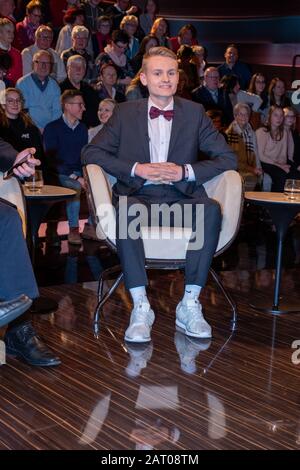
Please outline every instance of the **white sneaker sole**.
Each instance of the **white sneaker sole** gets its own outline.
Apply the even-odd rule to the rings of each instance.
[[[212,334],[203,333],[199,334],[191,332],[190,331],[186,329],[185,325],[182,323],[177,319],[176,320],[176,325],[182,329],[187,336],[189,336],[197,338],[203,338],[201,339],[207,338],[211,338],[212,336]]]
[[[151,341],[151,337],[149,335],[149,338],[145,338],[139,337],[131,338],[125,335],[124,337],[125,341],[135,343],[144,343],[149,342]]]

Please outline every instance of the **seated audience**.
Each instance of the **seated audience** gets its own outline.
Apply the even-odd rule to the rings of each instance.
[[[1,0],[0,3],[0,18],[7,18],[13,22],[14,25],[16,22],[16,20],[14,16],[15,4],[15,0]]]
[[[120,29],[120,24],[124,16],[136,14],[138,10],[137,6],[133,5],[134,6],[130,6],[130,0],[116,0],[116,4],[109,6],[104,13],[112,18],[113,26],[112,30],[113,29],[114,30]]]
[[[179,96],[186,99],[190,99],[191,101],[192,97],[191,92],[189,86],[189,81],[188,77],[186,73],[183,69],[178,69],[179,77],[176,93],[176,96]]]
[[[59,118],[61,114],[60,95],[60,89],[56,81],[50,77],[51,70],[53,63],[53,58],[50,52],[44,50],[40,50],[33,55],[33,71],[18,80],[16,87],[20,89],[25,100],[25,107],[28,111],[31,118],[37,127],[43,132],[45,126],[50,122]]]
[[[21,91],[15,88],[7,88],[5,91],[5,103],[0,108],[0,137],[4,140],[9,143],[19,152],[31,146],[36,149],[36,155],[43,163],[43,148],[41,136],[38,128],[34,124],[27,112],[24,109],[24,100]]]
[[[103,1],[101,0],[83,0],[85,1],[81,1],[81,6],[84,12],[85,16],[85,23],[87,27],[91,33],[95,33],[97,30],[97,20],[104,12],[104,11],[103,7],[99,4]]]
[[[179,70],[183,70],[185,72],[188,79],[187,88],[190,92],[191,91],[196,88],[199,84],[199,80],[198,73],[196,65],[191,61],[194,57],[194,53],[191,47],[186,45],[181,45],[177,52],[177,58],[178,62]]]
[[[35,33],[35,43],[31,46],[26,48],[22,51],[23,75],[25,75],[32,72],[33,57],[35,53],[41,50],[46,50],[51,53],[53,60],[53,65],[50,76],[59,82],[66,78],[66,71],[65,66],[62,60],[55,50],[51,48],[51,46],[53,39],[53,32],[51,28],[45,25],[40,25]]]
[[[146,36],[145,36],[141,42],[139,49],[137,53],[133,58],[131,61],[131,65],[134,73],[136,74],[140,69],[142,65],[142,62],[144,54],[152,47],[155,47],[159,45],[158,40],[156,36],[150,35]]]
[[[260,161],[258,157],[257,145],[255,132],[253,130],[249,122],[251,111],[249,105],[242,103],[237,103],[233,110],[234,116],[234,120],[230,125],[226,131],[227,139],[228,143],[236,153],[238,157],[238,170],[245,180],[245,190],[252,192],[261,181],[262,170]]]
[[[128,46],[125,53],[126,53],[127,58],[130,60],[136,55],[139,49],[139,41],[135,36],[138,26],[138,20],[136,16],[132,15],[128,16],[125,16],[122,20],[120,24],[120,30],[121,30],[125,31],[128,35],[129,37],[129,41]]]
[[[236,45],[230,44],[226,49],[224,56],[226,61],[221,65],[218,68],[221,78],[226,75],[233,75],[237,76],[242,90],[246,90],[248,88],[251,77],[251,73],[248,65],[244,63],[239,60],[238,49]]]
[[[5,52],[9,54],[12,60],[12,64],[7,74],[7,79],[11,81],[13,86],[19,78],[22,77],[22,62],[21,55],[20,51],[11,46],[14,40],[14,33],[15,27],[13,23],[9,19],[5,18],[0,18],[0,52]]]
[[[283,108],[286,107],[291,106],[291,102],[290,100],[286,95],[286,87],[285,82],[281,79],[277,77],[272,79],[270,83],[268,92],[269,94],[269,106],[278,106]]]
[[[197,33],[197,32],[194,26],[190,24],[185,24],[179,31],[177,36],[176,37],[172,37],[169,39],[170,47],[173,50],[176,54],[180,46],[184,45],[193,46],[198,44],[197,37],[196,39]]]
[[[218,69],[215,67],[210,67],[205,70],[204,75],[204,81],[202,85],[201,85],[192,92],[192,97],[193,101],[200,103],[204,106],[205,110],[218,109],[223,112],[223,124],[227,126],[233,121],[233,110],[231,102],[229,96],[227,92],[224,88],[220,88],[220,79]]]
[[[93,55],[96,57],[103,52],[106,46],[111,43],[111,32],[112,22],[110,17],[106,16],[100,16],[97,20],[97,28],[96,32],[92,34]]]
[[[71,35],[72,39],[72,47],[62,52],[61,58],[64,62],[65,66],[67,65],[67,60],[71,57],[75,55],[80,55],[85,59],[86,63],[86,75],[85,79],[87,80],[93,78],[93,72],[94,68],[91,55],[87,52],[87,48],[89,37],[89,33],[88,29],[84,26],[78,26],[73,27]]]
[[[257,112],[262,102],[261,96],[256,95],[240,89],[240,85],[238,77],[234,75],[230,75],[228,76],[223,76],[221,80],[221,86],[228,94],[230,98],[233,107],[238,103],[244,103],[248,105],[251,109],[253,111]]]
[[[156,0],[146,0],[144,6],[143,12],[139,17],[140,26],[145,36],[150,34],[151,29],[154,22],[159,11],[158,1]]]
[[[70,49],[72,46],[72,38],[71,36],[73,27],[78,26],[76,25],[82,26],[84,25],[85,19],[84,13],[83,9],[79,8],[70,8],[66,13],[63,19],[65,24],[65,26],[60,30],[57,41],[55,50],[60,56],[63,51]]]
[[[295,174],[294,178],[300,179],[300,136],[298,131],[296,127],[297,113],[294,107],[284,107],[284,124],[285,128],[291,132],[293,138],[294,146],[294,152],[293,156],[292,169]]]
[[[163,18],[157,18],[154,22],[150,32],[150,34],[154,36],[158,39],[159,45],[160,46],[166,47],[170,48],[170,44],[168,34],[167,36],[168,30],[168,25],[167,21]]]
[[[284,186],[286,179],[292,177],[291,173],[291,165],[288,161],[293,159],[294,149],[293,137],[290,131],[284,128],[284,112],[282,108],[277,106],[271,106],[266,124],[265,126],[256,130],[257,143],[259,159],[260,159],[263,171],[270,175],[272,182],[272,191],[279,192],[283,192]]]
[[[67,77],[64,81],[60,83],[60,88],[62,93],[66,90],[76,90],[80,91],[83,97],[85,105],[85,109],[82,116],[82,122],[84,122],[87,128],[92,127],[98,124],[97,111],[98,109],[99,97],[96,91],[88,84],[84,82],[84,78],[86,74],[86,61],[82,56],[78,55],[73,55],[68,59],[67,64]]]
[[[266,87],[266,79],[264,75],[260,73],[255,73],[252,77],[249,85],[248,92],[260,96],[262,102],[257,112],[260,114],[260,119],[258,123],[256,128],[260,127],[260,123],[264,124],[266,120],[268,113],[269,106],[268,101],[268,95]]]
[[[139,99],[148,98],[149,95],[148,88],[143,85],[140,79],[140,75],[141,71],[139,71],[133,79],[128,87],[127,86],[126,93],[126,101],[136,100]]]
[[[117,104],[115,100],[108,98],[106,98],[99,103],[98,112],[98,118],[100,122],[98,126],[91,128],[88,131],[88,142],[90,142],[94,137],[102,128],[107,122],[112,115],[114,109],[116,105]]]
[[[99,55],[96,60],[96,63],[100,70],[104,64],[112,64],[116,67],[118,74],[118,85],[122,87],[121,91],[124,91],[126,86],[129,85],[134,75],[132,68],[129,62],[125,53],[129,43],[129,38],[128,34],[124,31],[119,30],[115,30],[112,34],[112,42],[104,48],[104,52]]]
[[[204,47],[199,45],[193,45],[192,48],[194,55],[191,59],[191,62],[196,65],[199,79],[201,84],[203,82],[204,78],[204,72],[207,67],[207,63],[205,59],[206,55],[206,52]]]
[[[102,66],[100,70],[99,81],[95,86],[95,90],[97,91],[100,101],[107,98],[114,99],[117,103],[125,101],[125,97],[124,93],[120,91],[117,87],[117,83],[118,75],[116,67],[112,64],[107,63]]]
[[[67,90],[62,94],[61,99],[63,114],[60,118],[50,123],[45,127],[44,136],[44,144],[47,166],[54,178],[56,177],[61,186],[76,190],[76,196],[66,202],[66,208],[70,231],[68,237],[68,242],[72,244],[81,245],[81,239],[79,229],[80,196],[82,189],[85,189],[85,184],[82,172],[81,161],[81,150],[88,141],[88,131],[85,124],[81,123],[82,115],[85,109],[84,99],[81,92],[77,90]]]
[[[26,7],[26,15],[23,21],[17,23],[16,26],[15,41],[14,43],[16,48],[21,51],[35,43],[35,33],[41,22],[42,15],[41,4],[38,0],[31,0]]]

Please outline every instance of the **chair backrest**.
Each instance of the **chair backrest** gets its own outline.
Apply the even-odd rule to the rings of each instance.
[[[20,183],[16,177],[12,177],[7,180],[3,179],[3,173],[0,172],[0,198],[1,198],[15,205],[16,206],[22,221],[22,224],[24,236],[26,236],[26,205],[24,195]]]
[[[238,172],[234,171],[226,171],[205,183],[204,187],[209,197],[218,201],[221,207],[223,216],[221,231],[215,257],[223,252],[233,241],[239,229],[243,206],[243,185],[242,180]],[[111,189],[110,184],[104,171],[98,165],[90,164],[83,168],[88,187],[88,200],[91,213],[97,226],[97,236],[102,239],[105,239],[110,246],[115,249],[115,229],[116,225],[115,220],[115,215],[111,200]],[[107,228],[109,224],[109,231]]]

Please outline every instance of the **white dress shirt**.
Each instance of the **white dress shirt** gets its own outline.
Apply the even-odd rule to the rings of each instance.
[[[149,96],[148,103],[148,134],[149,140],[150,162],[153,163],[160,163],[167,162],[172,127],[173,119],[167,120],[163,115],[159,115],[156,119],[150,119],[150,110],[152,106],[157,107]],[[191,165],[188,164],[189,176],[188,181],[195,181],[195,175]],[[164,108],[159,108],[165,111],[174,109],[174,99],[172,98],[171,102]],[[138,162],[136,162],[133,167],[131,172],[131,176],[134,176],[135,169]],[[150,180],[146,180],[145,185],[150,184],[158,184]]]

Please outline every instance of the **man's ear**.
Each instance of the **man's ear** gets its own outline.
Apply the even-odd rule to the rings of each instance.
[[[145,75],[142,71],[140,74],[140,79],[141,83],[145,86],[147,86],[147,80]]]

